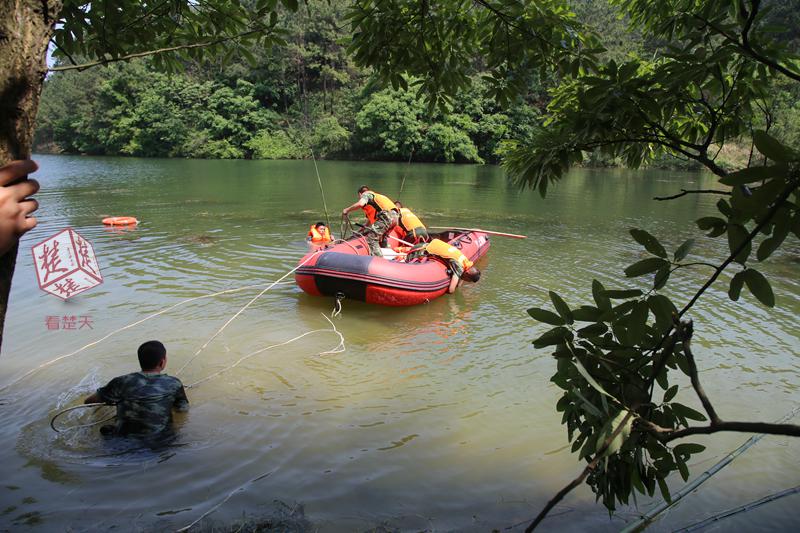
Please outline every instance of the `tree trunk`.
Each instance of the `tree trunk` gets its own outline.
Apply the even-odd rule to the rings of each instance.
[[[54,26],[62,7],[62,0],[0,0],[0,164],[5,164],[11,160],[29,158],[30,154],[36,115],[42,88],[47,69],[46,60],[46,51]],[[0,347],[2,344],[4,323],[17,252],[17,245],[0,258]]]

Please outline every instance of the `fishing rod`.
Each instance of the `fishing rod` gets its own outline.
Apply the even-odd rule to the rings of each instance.
[[[326,220],[327,227],[330,228],[330,223],[328,211],[322,183],[321,178],[319,173],[315,156],[312,147],[310,150],[316,173],[322,197]]]
[[[476,228],[440,227],[431,226],[430,225],[429,229],[447,229],[460,231],[464,231],[485,233],[491,235],[501,236],[519,239],[526,239],[528,236],[523,235],[508,233],[499,232],[488,230]]]
[[[414,151],[414,147],[412,145],[412,147],[408,161],[405,169],[404,170],[403,177],[401,183],[400,191],[399,192],[398,197],[402,194],[405,181],[408,169],[410,166],[411,160],[413,156]]]

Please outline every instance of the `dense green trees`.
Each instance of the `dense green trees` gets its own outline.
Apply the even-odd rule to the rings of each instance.
[[[436,109],[426,107],[411,91],[402,88],[378,90],[370,82],[370,70],[356,67],[344,46],[352,38],[345,16],[349,1],[310,1],[307,9],[282,13],[273,28],[287,44],[280,47],[241,48],[228,62],[196,61],[191,54],[167,62],[175,71],[170,74],[161,73],[143,61],[119,63],[85,72],[65,71],[52,74],[45,85],[38,121],[36,145],[41,150],[91,154],[215,158],[308,158],[312,149],[318,157],[453,162],[499,162],[497,147],[503,139],[527,136],[538,120],[543,92],[534,80],[524,96],[502,111],[490,95],[497,87],[479,77],[484,69],[471,69],[473,85]]]

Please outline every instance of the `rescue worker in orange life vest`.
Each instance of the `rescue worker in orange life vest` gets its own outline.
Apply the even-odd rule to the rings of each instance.
[[[308,234],[308,240],[310,240],[312,244],[318,245],[325,244],[331,241],[331,237],[330,232],[326,225],[320,221],[310,227]]]
[[[421,243],[411,249],[406,257],[406,262],[412,261],[427,256],[433,256],[444,260],[449,266],[452,272],[451,281],[448,288],[448,293],[453,293],[457,287],[464,280],[475,283],[481,278],[481,273],[474,265],[461,251],[447,243],[439,239],[434,239],[427,243]]]
[[[430,238],[426,228],[417,216],[409,209],[405,207],[398,201],[394,202],[400,213],[398,225],[405,233],[403,240],[413,244],[417,244],[421,242],[428,242]]]
[[[357,190],[359,200],[342,211],[343,217],[359,208],[364,210],[369,223],[365,228],[365,235],[372,256],[382,257],[380,243],[390,231],[398,224],[399,216],[399,210],[391,199],[381,194],[370,190],[368,186],[364,185]]]

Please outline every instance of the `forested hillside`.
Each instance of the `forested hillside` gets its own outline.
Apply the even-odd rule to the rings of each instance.
[[[36,149],[44,152],[157,157],[288,159],[316,157],[326,158],[473,163],[498,163],[498,148],[504,139],[526,139],[541,123],[540,117],[549,102],[548,92],[559,80],[526,79],[527,94],[502,111],[481,81],[482,64],[476,60],[473,73],[476,83],[470,92],[458,95],[449,106],[432,110],[414,96],[417,91],[376,87],[369,71],[355,67],[346,50],[351,35],[346,15],[349,0],[309,0],[306,8],[283,16],[282,25],[287,46],[251,50],[251,55],[237,57],[224,64],[198,63],[188,51],[182,62],[185,70],[168,75],[149,68],[146,59],[94,68],[53,73],[46,82],[36,129]],[[572,3],[579,20],[601,35],[609,56],[620,61],[632,56],[652,56],[664,48],[665,43],[646,42],[631,30],[609,3],[578,0]],[[800,104],[789,86],[776,88],[774,125],[785,138],[800,138]],[[587,163],[608,165],[618,163],[587,155]],[[773,17],[798,16],[777,9]],[[668,159],[660,164],[675,165],[681,162]],[[797,35],[788,33],[785,39],[797,41]],[[519,82],[509,71],[509,83]],[[738,156],[747,156],[745,147]]]

